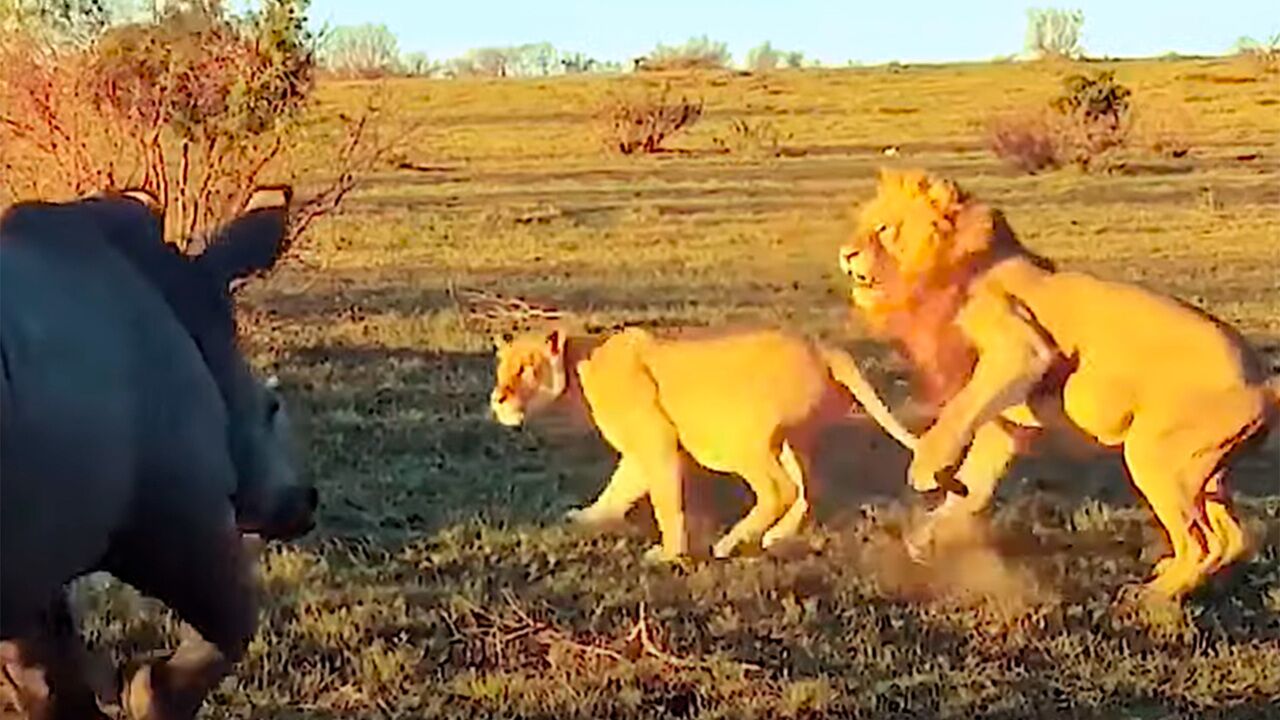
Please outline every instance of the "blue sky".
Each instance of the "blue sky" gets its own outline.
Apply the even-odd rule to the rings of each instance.
[[[727,44],[739,63],[749,49],[768,39],[778,48],[801,51],[828,64],[858,62],[983,60],[1020,51],[1028,7],[1049,3],[990,0],[888,0],[877,2],[822,0],[313,0],[310,13],[315,24],[385,23],[398,37],[402,51],[422,51],[435,60],[453,57],[475,47],[548,41],[561,50],[580,51],[603,60],[625,60],[645,53],[658,43],[675,44],[702,33]],[[1280,31],[1280,0],[1088,0],[1055,6],[1084,10],[1084,45],[1088,54],[1125,57],[1161,55],[1169,51],[1203,54],[1223,54],[1244,34],[1262,39]]]

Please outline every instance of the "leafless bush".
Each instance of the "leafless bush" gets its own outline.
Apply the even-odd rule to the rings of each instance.
[[[164,206],[167,236],[174,241],[189,238],[241,211],[254,187],[266,179],[279,180],[300,149],[292,143],[312,89],[313,55],[299,4],[293,0],[267,0],[259,12],[239,19],[225,15],[214,6],[191,5],[163,15],[154,22],[119,26],[84,46],[53,42],[35,33],[9,32],[0,46],[0,200],[78,196],[104,188],[141,187],[155,195]],[[301,227],[334,208],[349,191],[355,174],[385,152],[371,143],[370,122],[378,113],[367,113],[340,130],[345,139],[321,144],[339,150],[330,160],[334,180],[311,201],[301,203]]]
[[[791,136],[782,134],[773,123],[767,120],[749,121],[742,119],[734,119],[724,133],[714,136],[712,142],[725,153],[763,157],[776,157],[782,153],[784,141],[789,140]]]
[[[1044,111],[1011,113],[993,118],[987,125],[987,145],[991,152],[1011,166],[1024,172],[1031,173],[1057,168],[1060,163],[1059,141],[1054,118]]]
[[[665,139],[697,122],[702,115],[704,102],[700,97],[696,102],[682,95],[679,99],[672,99],[669,85],[664,85],[660,91],[649,88],[634,93],[615,96],[606,101],[597,114],[605,145],[623,154],[660,152]]]

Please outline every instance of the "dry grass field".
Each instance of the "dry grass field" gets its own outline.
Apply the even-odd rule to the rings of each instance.
[[[1118,603],[1124,584],[1140,580],[1164,544],[1113,457],[1054,447],[1018,463],[1003,487],[988,542],[927,569],[909,565],[896,539],[922,506],[903,486],[904,454],[856,419],[829,437],[817,515],[802,544],[777,555],[653,568],[640,560],[656,531],[643,513],[616,535],[592,535],[564,526],[558,517],[601,489],[613,457],[590,430],[556,422],[515,432],[486,415],[492,368],[490,330],[462,316],[448,288],[476,288],[551,303],[604,328],[623,322],[677,328],[780,323],[850,347],[895,404],[904,399],[901,361],[865,336],[844,302],[834,259],[851,205],[869,194],[880,164],[922,166],[954,178],[1005,211],[1025,243],[1063,265],[1173,293],[1235,325],[1280,363],[1280,81],[1233,59],[1108,63],[1134,92],[1139,138],[1122,172],[1020,174],[1001,166],[983,146],[984,123],[998,111],[1045,102],[1072,67],[1048,63],[539,80],[391,81],[394,133],[410,133],[398,161],[364,183],[338,216],[318,225],[288,265],[241,295],[247,347],[260,367],[278,371],[299,422],[308,468],[324,495],[319,529],[302,543],[263,551],[268,608],[249,657],[209,702],[209,718],[794,718],[1259,718],[1280,716],[1280,469],[1275,445],[1242,461],[1236,477],[1240,508],[1260,545],[1253,559],[1174,609]],[[669,153],[629,157],[602,152],[592,115],[602,99],[622,86],[664,82],[707,103],[702,122],[669,141]],[[158,648],[176,631],[165,615],[118,589],[84,593],[92,639],[128,652]],[[718,524],[740,512],[747,495],[735,480],[697,476]],[[732,122],[769,123],[783,139],[779,158],[733,144]],[[321,87],[321,124],[360,104],[367,86],[335,83]],[[1190,145],[1185,158],[1162,158],[1143,147],[1160,133],[1176,133]]]

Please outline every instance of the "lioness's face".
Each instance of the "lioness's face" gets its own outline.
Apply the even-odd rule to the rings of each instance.
[[[504,338],[496,340],[496,382],[490,398],[490,407],[496,419],[504,425],[515,427],[521,425],[528,414],[538,412],[553,402],[563,393],[566,383],[566,373],[564,359],[564,333],[559,329],[546,334],[528,334],[512,339]]]

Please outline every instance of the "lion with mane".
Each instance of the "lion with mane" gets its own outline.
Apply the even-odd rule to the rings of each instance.
[[[1120,447],[1131,478],[1168,536],[1172,554],[1158,562],[1146,590],[1157,596],[1180,598],[1211,574],[1246,555],[1249,543],[1229,504],[1224,482],[1227,464],[1249,440],[1263,436],[1276,417],[1280,394],[1266,379],[1260,361],[1237,332],[1191,306],[1133,285],[1102,280],[1082,273],[1061,271],[1020,244],[1002,215],[947,181],[919,171],[883,171],[875,197],[861,208],[853,237],[840,248],[839,263],[850,284],[851,300],[878,332],[898,342],[922,377],[925,392],[937,408],[936,419],[918,443],[908,474],[911,487],[924,493],[959,483],[908,543],[915,555],[925,552],[944,520],[970,518],[988,507],[997,483],[1018,450],[1021,428],[1073,427],[1105,446]]]

